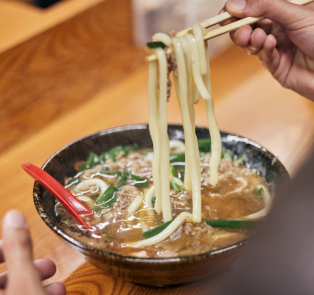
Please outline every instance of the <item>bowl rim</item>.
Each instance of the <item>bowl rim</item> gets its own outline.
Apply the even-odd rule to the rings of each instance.
[[[170,263],[172,264],[184,261],[193,260],[201,260],[213,256],[220,255],[226,252],[233,250],[246,244],[250,237],[228,246],[220,249],[192,255],[185,256],[157,258],[151,257],[139,257],[122,255],[106,250],[102,250],[86,244],[75,239],[70,236],[63,231],[62,230],[59,224],[49,218],[46,213],[42,201],[42,189],[45,189],[35,180],[33,190],[33,199],[37,212],[42,219],[51,230],[67,242],[79,248],[84,251],[87,251],[94,255],[127,262],[142,263],[150,263],[161,264]],[[148,129],[149,125],[145,123],[143,124],[136,124],[113,127],[83,136],[69,143],[62,147],[50,156],[41,167],[43,170],[53,158],[64,150],[76,143],[84,139],[101,136],[121,131],[140,129]],[[277,157],[264,147],[256,142],[243,136],[228,132],[223,131],[219,131],[238,140],[254,146],[276,159],[286,175],[285,176],[285,181],[291,181],[290,176],[287,170]],[[180,127],[182,128],[182,124],[168,124],[168,126],[173,128]],[[208,130],[208,127],[196,126],[196,128],[203,128]]]

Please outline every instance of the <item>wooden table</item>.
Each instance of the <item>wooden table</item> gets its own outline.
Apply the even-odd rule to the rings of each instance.
[[[0,139],[0,180],[0,213],[1,219],[7,210],[16,208],[25,214],[29,223],[34,243],[34,255],[36,259],[45,257],[54,260],[57,265],[57,274],[46,282],[63,281],[69,294],[206,294],[213,289],[220,275],[176,288],[156,290],[143,288],[123,280],[105,275],[63,244],[42,221],[35,210],[32,199],[33,180],[21,170],[20,163],[29,162],[40,166],[54,152],[69,142],[87,134],[111,127],[148,121],[147,85],[147,66],[143,63],[144,51],[132,45],[131,31],[130,1],[125,0],[111,0],[99,4],[0,54]],[[304,159],[312,144],[314,129],[314,104],[291,91],[283,89],[261,66],[255,57],[248,56],[240,50],[233,47],[211,62],[212,78],[217,118],[220,129],[246,136],[260,143],[278,156],[292,175]],[[173,95],[168,105],[168,122],[181,122],[179,107]],[[206,116],[204,104],[200,102],[196,107],[196,121],[198,125],[206,126]],[[117,38],[117,34],[123,34],[124,38]]]

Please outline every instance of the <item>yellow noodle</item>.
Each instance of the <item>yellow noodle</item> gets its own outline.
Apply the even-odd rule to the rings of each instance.
[[[161,198],[160,175],[160,150],[159,127],[159,107],[157,93],[157,60],[149,64],[149,84],[148,88],[149,106],[149,128],[153,144],[154,151],[153,156],[153,173],[154,185],[156,193],[155,210],[157,213],[161,213]]]
[[[219,178],[218,173],[218,169],[220,164],[221,156],[221,148],[222,150],[221,141],[221,137],[220,132],[218,128],[215,116],[213,101],[212,98],[205,101],[208,123],[211,139],[211,146],[210,169],[210,181],[209,181],[211,185],[217,185]],[[204,75],[204,79],[205,85],[208,91],[212,97],[212,93],[210,77],[209,58],[208,49],[208,45],[205,41],[206,60],[207,68],[207,74]]]
[[[193,127],[191,123],[191,117],[189,107],[187,85],[187,74],[186,70],[184,54],[181,44],[177,38],[172,38],[172,44],[174,46],[179,76],[178,74],[178,85],[180,90],[176,92],[179,93],[178,99],[180,102],[186,142],[188,144],[188,148],[187,152],[188,154],[187,159],[189,162],[192,186],[193,202],[193,222],[201,222],[201,199],[200,184],[199,173],[200,167],[197,167],[198,162],[195,156],[195,137]]]
[[[167,130],[167,68],[167,64],[166,57],[164,51],[160,48],[154,49],[154,51],[158,58],[159,68],[159,128],[160,150],[160,174],[161,198],[161,205],[164,223],[172,219],[170,201],[170,190],[168,172],[166,174],[165,171],[169,171],[170,167],[170,163],[169,152],[170,154],[169,140]]]
[[[193,33],[196,43],[199,57],[200,67],[200,71],[202,75],[206,74],[207,72],[206,59],[204,45],[203,34],[201,26],[198,24],[194,24],[192,27]]]
[[[192,71],[195,84],[202,97],[206,100],[211,98],[210,94],[208,93],[207,89],[204,84],[200,71],[200,65],[197,47],[195,39],[193,35],[189,34],[188,33],[185,37],[189,40],[191,47],[192,67]]]

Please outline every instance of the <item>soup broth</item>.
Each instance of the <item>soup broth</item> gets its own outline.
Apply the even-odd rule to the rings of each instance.
[[[66,180],[68,190],[91,209],[95,211],[95,215],[93,219],[82,216],[102,239],[96,239],[79,225],[66,211],[60,203],[56,203],[56,213],[66,233],[82,242],[100,249],[106,249],[119,254],[143,257],[173,257],[197,254],[219,249],[228,246],[245,239],[254,232],[254,229],[246,227],[234,228],[210,226],[210,221],[217,220],[245,220],[250,215],[261,211],[265,206],[265,193],[270,194],[265,182],[254,169],[248,169],[241,157],[236,157],[227,151],[223,152],[219,170],[219,182],[214,186],[209,183],[210,173],[209,163],[210,153],[201,153],[201,223],[196,223],[191,220],[186,220],[166,239],[156,244],[143,247],[131,248],[129,243],[145,240],[145,232],[150,234],[150,230],[164,224],[162,214],[158,214],[146,202],[150,190],[153,185],[151,150],[134,150],[127,153],[119,153],[113,157],[105,157],[101,160],[96,154],[91,162],[92,155],[84,165],[79,164],[81,171],[74,177]],[[192,213],[192,192],[186,191],[182,185],[183,182],[177,181],[178,186],[170,182],[170,197],[172,218],[174,219],[182,212]],[[173,163],[172,172],[176,177],[170,174],[170,179],[184,180],[184,162]],[[114,191],[110,200],[106,202],[99,203],[99,198],[104,194],[104,190],[108,191],[108,186]],[[154,193],[149,199],[154,205]],[[107,188],[102,187],[104,181]],[[172,150],[176,156],[176,149]],[[264,190],[258,189],[262,186]]]

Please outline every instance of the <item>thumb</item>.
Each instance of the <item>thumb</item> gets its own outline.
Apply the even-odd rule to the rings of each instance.
[[[283,0],[228,0],[225,5],[226,9],[230,14],[240,18],[243,18],[251,16],[262,16],[282,25],[284,27],[289,30],[295,30],[304,27],[303,25],[307,20],[313,16],[313,10],[306,7]],[[293,0],[301,4],[309,2],[305,0]]]
[[[8,283],[7,287],[8,293],[17,294],[37,294],[38,291],[43,290],[41,286],[39,274],[35,269],[33,263],[31,239],[26,220],[22,214],[16,210],[10,210],[5,216],[3,222],[3,252],[5,260],[7,264],[8,272]],[[43,294],[43,292],[39,292],[38,294]]]

